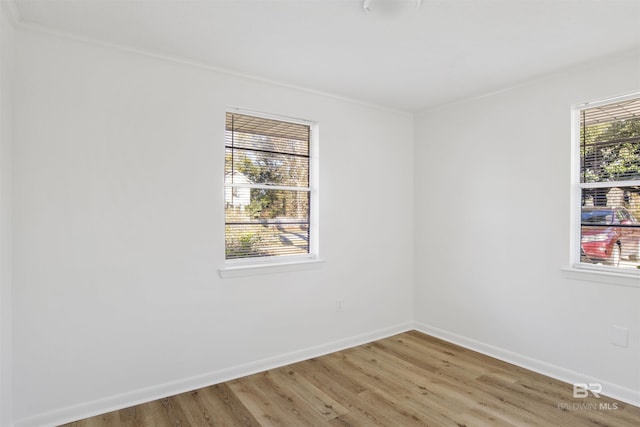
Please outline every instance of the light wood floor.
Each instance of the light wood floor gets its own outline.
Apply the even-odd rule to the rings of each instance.
[[[65,425],[71,427],[135,426],[423,426],[589,426],[640,427],[640,408],[605,397],[574,399],[572,386],[414,331],[357,347],[235,380]]]

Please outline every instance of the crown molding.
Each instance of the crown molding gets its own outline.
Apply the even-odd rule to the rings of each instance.
[[[575,63],[521,80],[495,90],[489,91],[483,93],[473,94],[454,100],[430,107],[416,110],[413,114],[415,116],[456,107],[465,103],[495,96],[512,91],[542,83],[558,78],[567,77],[575,74],[602,66],[604,64],[636,59],[640,66],[640,45],[635,47],[614,52],[583,61]],[[577,103],[587,102],[587,100]],[[621,96],[627,93],[619,94]]]
[[[236,71],[212,65],[196,60],[188,59],[175,55],[158,53],[148,49],[132,47],[127,45],[105,41],[68,31],[55,29],[44,25],[21,21],[16,26],[22,30],[53,37],[64,39],[117,51],[133,54],[164,61],[202,69],[220,74],[295,90],[358,105],[407,117],[413,117],[413,112],[361,100],[333,93],[288,83],[281,81],[263,77],[253,74]],[[7,0],[0,0],[1,3]]]

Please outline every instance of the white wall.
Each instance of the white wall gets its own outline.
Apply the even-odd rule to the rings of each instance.
[[[640,404],[640,288],[565,279],[560,268],[568,266],[570,221],[570,105],[640,90],[640,54],[615,58],[559,74],[499,93],[458,103],[418,115],[415,123],[416,151],[416,278],[414,312],[420,329],[569,380],[598,379],[605,385],[604,392]],[[612,325],[628,326],[630,333],[628,349],[611,345],[609,333]]]
[[[17,32],[16,139],[14,158],[14,314],[15,418],[19,425],[39,425],[77,417],[229,376],[406,329],[411,326],[413,279],[412,238],[413,208],[411,204],[413,140],[412,116],[214,72],[206,69],[28,31]],[[321,253],[327,262],[318,270],[220,280],[217,271],[224,259],[223,203],[224,113],[228,105],[318,121],[320,128]],[[343,299],[343,312],[336,312],[336,298]]]
[[[12,85],[13,49],[13,26],[3,6],[0,4],[0,426],[7,426],[11,425],[13,400],[12,393],[12,283],[12,266],[11,183],[12,166],[11,155],[13,136],[12,110],[13,106]]]
[[[640,64],[635,56],[546,78],[522,87],[430,111],[412,117],[328,97],[227,75],[197,67],[27,31],[16,32],[15,117],[6,114],[6,72],[0,86],[3,102],[0,165],[3,238],[11,233],[10,196],[13,191],[13,258],[2,255],[2,340],[3,422],[12,398],[17,426],[47,425],[174,392],[402,330],[415,318],[420,329],[559,376],[597,378],[621,397],[639,402],[640,376],[640,289],[564,279],[560,269],[569,261],[569,105],[640,89]],[[221,280],[216,272],[223,262],[223,114],[229,105],[320,122],[321,251],[326,263],[319,270]],[[609,344],[609,327],[615,323],[631,330],[628,349]],[[13,344],[6,317],[11,315],[9,278],[13,266]],[[13,348],[14,393],[11,397],[6,382]],[[6,154],[11,147],[11,125],[16,139],[11,156]],[[335,312],[337,298],[343,299],[343,312]],[[13,167],[13,188],[5,184]],[[10,56],[2,43],[2,58]]]

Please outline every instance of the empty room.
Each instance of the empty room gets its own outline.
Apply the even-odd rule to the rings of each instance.
[[[640,0],[0,0],[0,427],[199,426],[640,426]]]

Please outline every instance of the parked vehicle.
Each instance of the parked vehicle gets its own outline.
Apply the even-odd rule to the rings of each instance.
[[[581,254],[588,260],[592,262],[601,262],[615,266],[619,265],[622,256],[634,260],[640,260],[640,223],[627,209],[620,207],[597,207],[583,207],[581,217]]]

